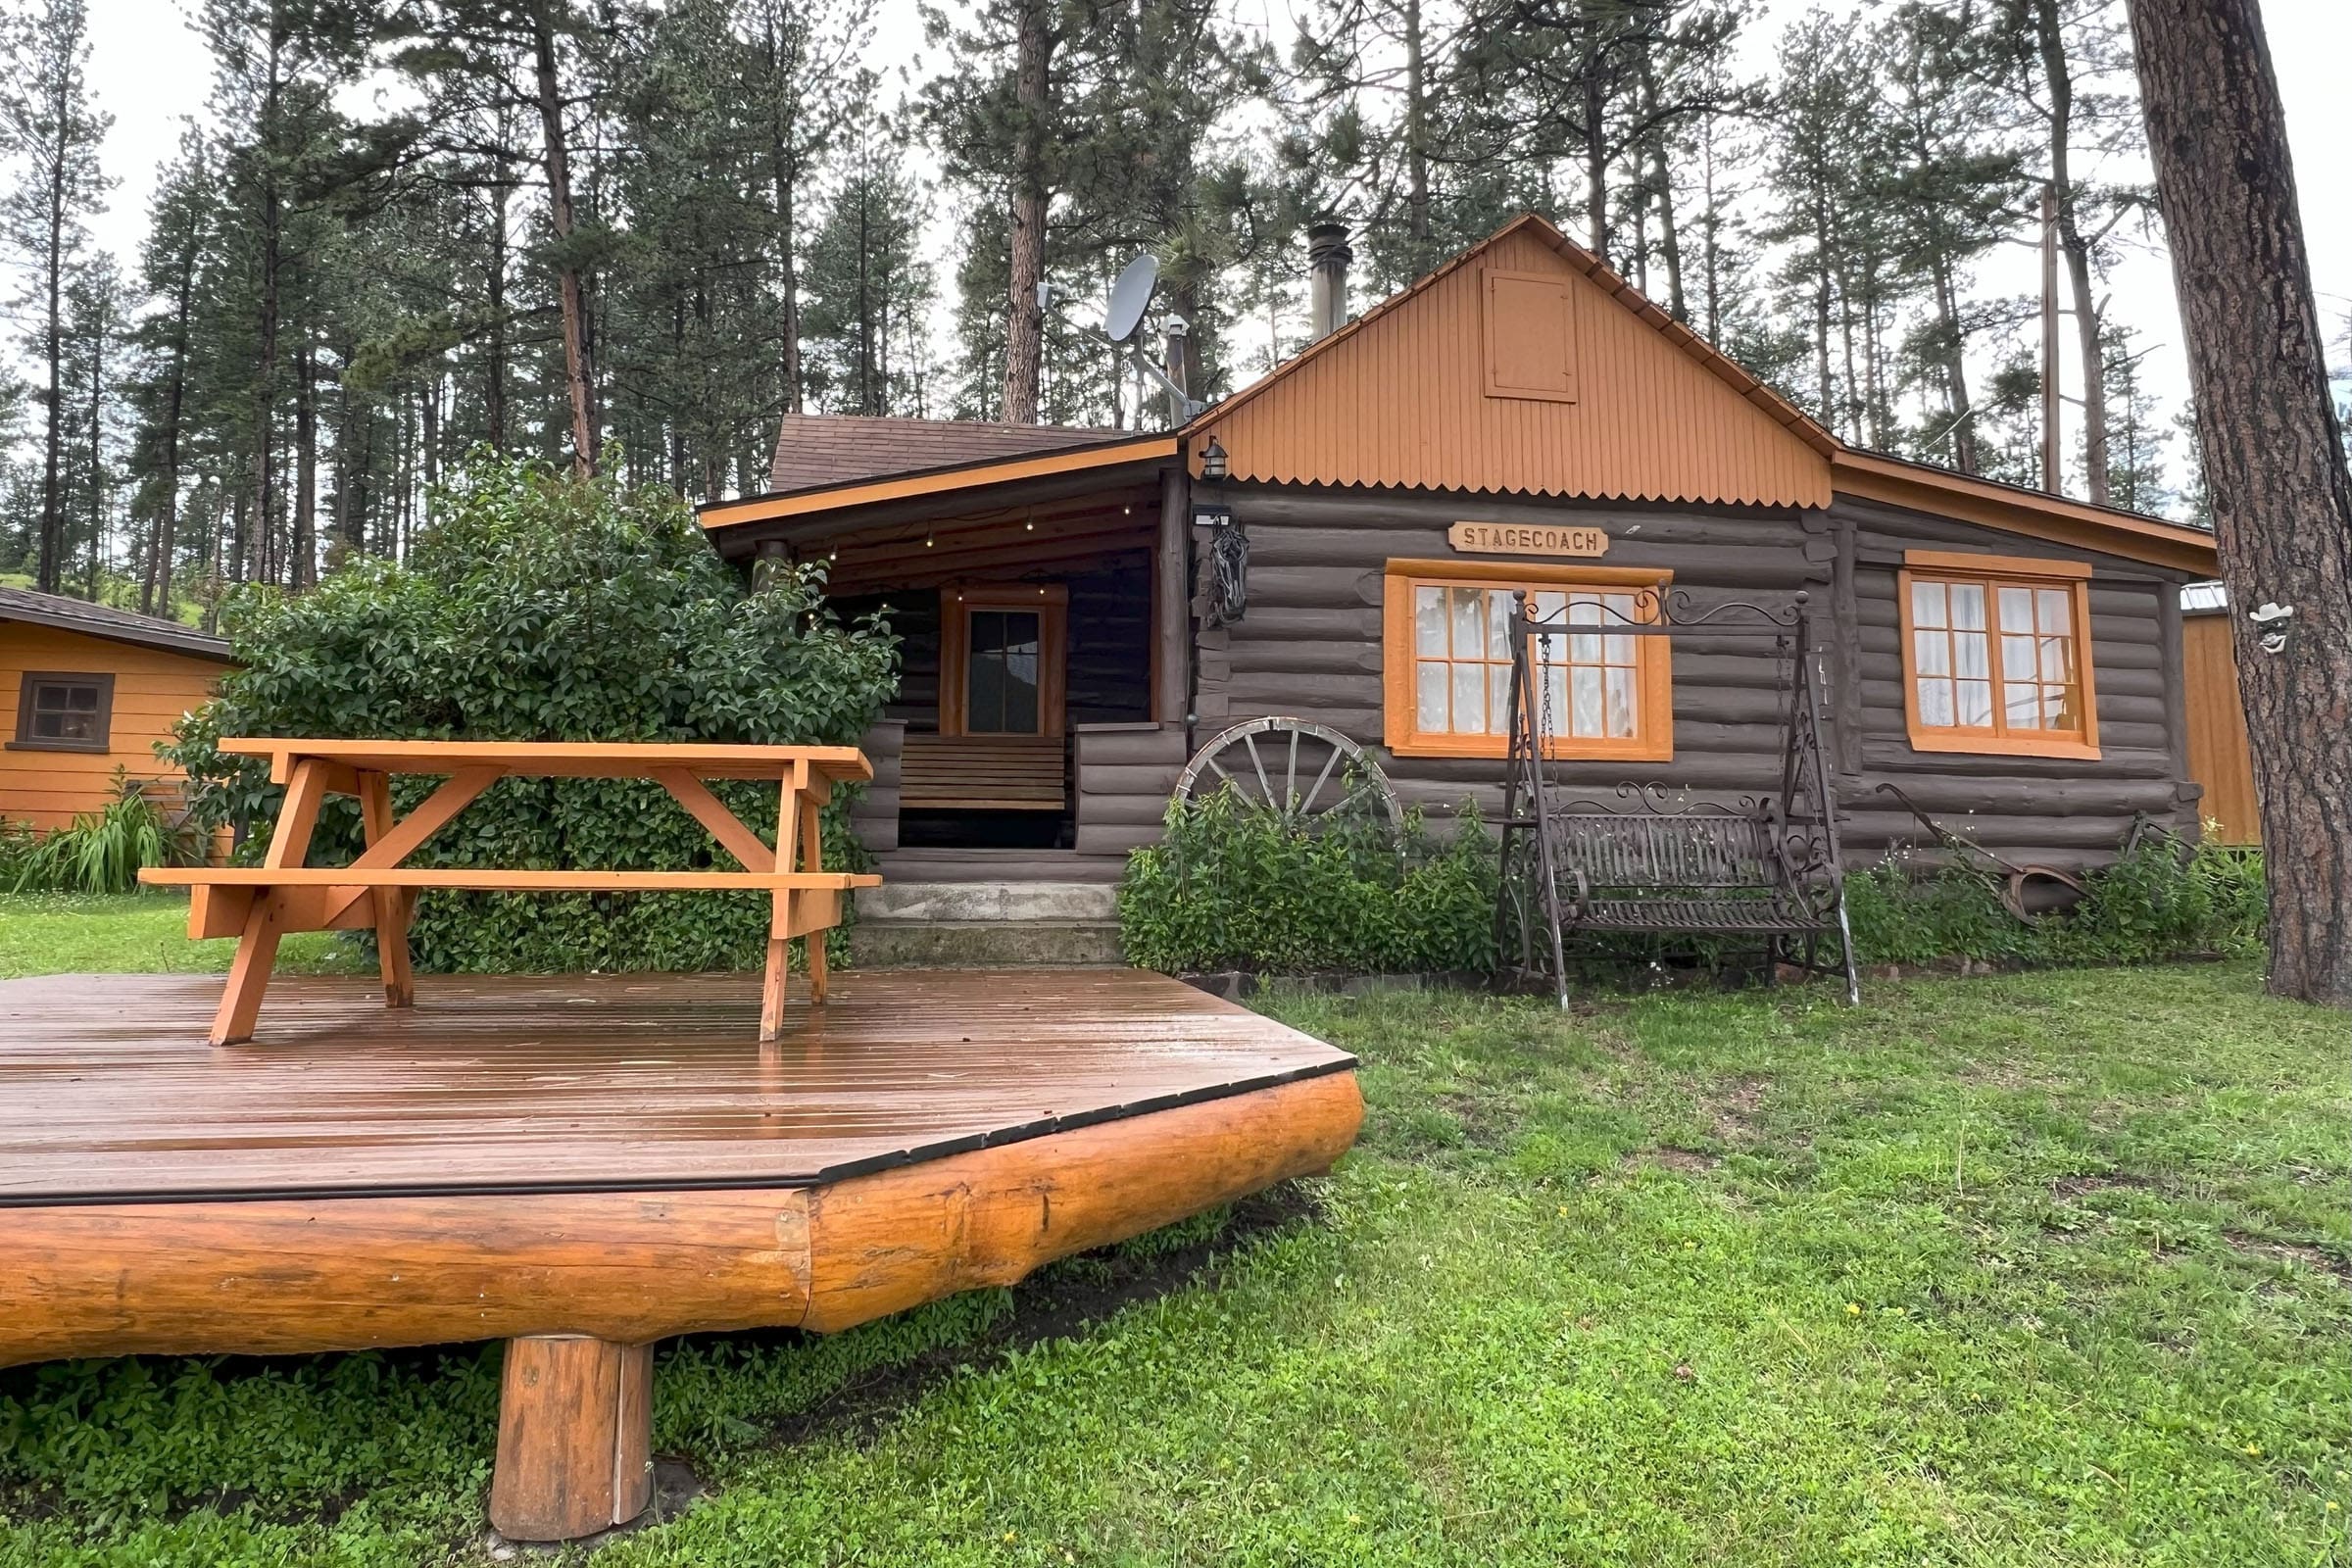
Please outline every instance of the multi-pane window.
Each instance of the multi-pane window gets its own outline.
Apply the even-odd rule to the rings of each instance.
[[[1922,749],[2074,753],[2095,747],[2084,581],[2062,563],[2039,564],[2046,572],[2027,575],[2010,561],[1985,560],[1986,570],[1956,569],[1949,555],[1936,554],[1933,570],[1917,564],[1901,573],[1907,706],[1913,742]]]
[[[974,609],[968,614],[969,640],[965,724],[968,733],[1039,734],[1039,688],[1042,616],[1034,611]]]
[[[1556,755],[1661,757],[1671,754],[1667,658],[1662,640],[1610,629],[1638,626],[1652,617],[1655,590],[1646,586],[1425,576],[1393,568],[1390,579],[1389,745],[1408,755],[1501,755],[1509,735],[1510,620],[1518,591],[1528,593],[1528,613],[1537,620],[1592,629],[1531,638],[1531,667],[1537,678],[1535,721]]]
[[[16,744],[34,748],[102,751],[109,745],[112,677],[103,675],[35,672],[26,672],[21,685]]]

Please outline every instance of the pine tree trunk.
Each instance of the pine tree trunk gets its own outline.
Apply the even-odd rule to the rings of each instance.
[[[1412,273],[1417,276],[1431,269],[1431,215],[1430,159],[1427,113],[1428,87],[1421,0],[1405,0],[1403,15],[1403,43],[1405,54],[1405,113],[1404,127],[1407,172],[1407,225],[1410,244]]]
[[[2108,505],[2110,482],[2098,311],[2091,295],[2089,247],[2080,225],[2078,197],[2070,179],[2070,142],[2074,90],[2056,0],[2034,0],[2036,36],[2051,103],[2050,156],[2059,243],[2068,271],[2084,384],[2085,461],[2089,497],[2095,504]]]
[[[65,258],[65,159],[61,147],[49,168],[48,233],[43,263],[45,299],[44,349],[46,364],[43,503],[36,583],[40,590],[55,593],[61,590],[64,550],[64,498],[62,492],[62,292]]]
[[[548,8],[556,0],[540,0],[531,11],[537,106],[541,121],[545,175],[548,185],[550,220],[558,253],[558,273],[574,472],[585,478],[596,470],[596,446],[587,340],[587,318],[584,282],[571,246],[575,225],[554,30]]]
[[[492,251],[486,276],[489,321],[485,352],[483,400],[486,442],[494,449],[504,452],[508,439],[507,375],[509,354],[506,286],[510,245],[508,220],[513,187],[502,178],[493,197]]]
[[[1024,0],[1018,24],[1015,68],[1016,140],[1010,208],[1010,255],[1006,353],[1001,417],[1009,422],[1032,423],[1038,420],[1043,358],[1043,317],[1036,290],[1046,276],[1045,235],[1048,202],[1044,164],[1050,106],[1049,73],[1054,40],[1045,0]]]
[[[1586,210],[1589,250],[1605,265],[1609,265],[1606,174],[1608,152],[1602,124],[1606,107],[1597,61],[1588,61],[1584,74]]]
[[[1938,349],[1946,383],[1955,466],[1964,473],[1980,472],[1979,447],[1965,363],[1965,339],[1957,314],[1956,293],[1947,258],[1938,255],[1932,270],[1935,284]]]
[[[802,413],[804,372],[801,343],[801,315],[798,297],[796,177],[799,172],[794,143],[799,107],[783,89],[783,51],[771,12],[767,24],[766,43],[773,109],[770,123],[770,158],[776,212],[775,245],[780,272],[783,406],[787,413]]]
[[[306,336],[297,361],[295,423],[296,465],[297,469],[291,546],[291,585],[298,590],[314,585],[317,575],[316,511],[317,489],[316,351]]]
[[[270,141],[278,133],[279,67],[284,40],[274,12],[269,23],[268,75],[261,132],[265,142],[261,156],[260,292],[253,403],[252,508],[247,522],[250,537],[243,553],[247,580],[267,580],[270,536],[274,526],[274,387],[281,304],[280,285],[282,200]]]
[[[2266,853],[2270,915],[2270,987],[2280,995],[2352,1006],[2352,483],[2327,377],[2282,111],[2256,0],[2130,0],[2142,100],[2188,352],[2197,429],[2230,603]],[[2267,652],[2248,613],[2270,604],[2292,608],[2292,634],[2281,652]]]

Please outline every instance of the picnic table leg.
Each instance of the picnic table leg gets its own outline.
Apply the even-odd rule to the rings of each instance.
[[[789,935],[792,896],[790,890],[779,888],[771,895],[771,924],[762,988],[760,1039],[762,1043],[777,1040],[782,1034],[789,967]],[[774,868],[779,871],[795,870],[798,832],[804,815],[799,808],[805,778],[805,764],[798,764],[781,782]]]
[[[371,890],[380,973],[388,1007],[402,1008],[414,1006],[414,979],[408,936],[411,894],[401,889],[378,887]],[[376,771],[362,771],[358,778],[366,845],[371,847],[391,832],[394,824],[388,775]]]
[[[820,805],[812,796],[804,794],[800,801],[801,827],[799,835],[807,869],[813,871],[822,869]],[[826,931],[817,928],[806,934],[806,952],[812,1004],[822,1004],[826,999],[828,976]]]
[[[278,889],[257,888],[210,1037],[212,1045],[222,1046],[250,1040],[282,933],[282,903]],[[264,864],[270,868],[289,868],[303,864],[326,788],[324,763],[305,760],[294,766]]]

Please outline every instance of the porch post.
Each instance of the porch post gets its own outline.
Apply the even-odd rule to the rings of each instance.
[[[1157,540],[1153,561],[1153,633],[1156,639],[1151,715],[1160,723],[1184,723],[1189,717],[1191,683],[1190,483],[1185,455],[1181,446],[1175,460],[1163,472]]]

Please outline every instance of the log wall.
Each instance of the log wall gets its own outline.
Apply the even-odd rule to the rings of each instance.
[[[1076,725],[1074,732],[1076,786],[1075,850],[1083,855],[1125,856],[1130,850],[1159,842],[1166,808],[1188,757],[1183,725],[1130,722]]]
[[[1840,498],[1829,514],[1839,540],[1840,597],[1849,591],[1855,613],[1837,622],[1837,664],[1853,672],[1838,748],[1850,849],[1870,858],[1923,840],[1916,820],[1877,785],[1891,781],[1936,815],[1987,849],[2013,858],[2073,865],[2110,859],[2138,812],[2184,833],[2195,832],[2197,788],[2188,778],[2179,595],[2180,573],[1876,503]],[[2096,760],[1915,752],[1905,725],[1897,573],[1908,549],[1976,550],[2010,556],[2084,562],[2090,564],[2091,661],[2101,755]]]
[[[1453,520],[1600,524],[1611,536],[1605,565],[1666,569],[1698,609],[1737,598],[1776,607],[1805,590],[1830,662],[1829,718],[1850,861],[1865,862],[1925,837],[1914,819],[1875,785],[1893,779],[1931,812],[1955,818],[1990,850],[2057,863],[2091,863],[2113,853],[2137,810],[2192,828],[2194,788],[2185,779],[2177,615],[2168,631],[2164,606],[2177,603],[2177,574],[1898,509],[1842,501],[1825,511],[1594,506],[1311,487],[1231,486],[1222,497],[1250,534],[1248,612],[1238,624],[1197,633],[1195,713],[1202,736],[1237,718],[1281,713],[1326,722],[1370,749],[1383,744],[1382,605],[1386,563],[1400,557],[1507,567],[1510,558],[1456,556],[1445,535]],[[1904,728],[1895,571],[1909,546],[2092,561],[2092,647],[2103,758],[2090,761],[1914,753]],[[1674,639],[1675,757],[1665,762],[1562,763],[1560,777],[1600,790],[1625,780],[1661,783],[1698,798],[1726,799],[1776,785],[1781,754],[1781,668],[1766,639],[1695,633]],[[1396,758],[1378,751],[1401,798],[1440,817],[1472,801],[1491,818],[1501,807],[1501,760]]]

